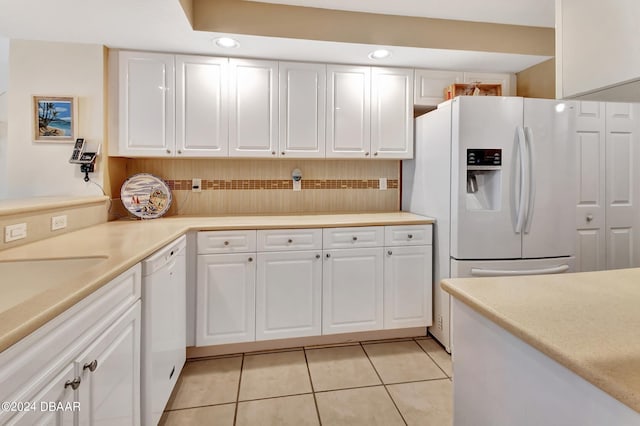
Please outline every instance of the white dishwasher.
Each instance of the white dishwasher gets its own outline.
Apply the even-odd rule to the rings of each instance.
[[[182,236],[143,261],[142,266],[142,333],[141,356],[141,405],[142,425],[156,425],[159,421],[163,411],[179,376],[186,358],[186,237]]]

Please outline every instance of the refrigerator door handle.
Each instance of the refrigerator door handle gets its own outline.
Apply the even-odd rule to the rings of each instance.
[[[558,266],[540,269],[518,270],[498,270],[475,268],[471,268],[471,275],[474,277],[489,277],[510,276],[533,275],[539,275],[563,273],[569,270],[569,264],[564,264]]]
[[[528,187],[527,192],[528,194],[526,219],[524,225],[524,233],[529,233],[531,226],[534,208],[536,191],[535,160],[533,145],[534,141],[532,128],[528,127],[525,127],[525,140],[528,158]]]
[[[525,134],[523,127],[517,126],[517,135],[518,151],[520,159],[520,171],[519,169],[520,180],[517,209],[517,217],[515,229],[515,233],[522,233],[525,217],[526,187],[526,175],[527,177],[526,168],[526,157]]]

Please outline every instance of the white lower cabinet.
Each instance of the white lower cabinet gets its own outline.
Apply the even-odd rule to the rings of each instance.
[[[395,247],[385,247],[384,272],[384,329],[427,326],[432,325],[432,246],[418,245],[417,246]]]
[[[383,325],[383,248],[379,247],[369,248],[324,250],[323,275],[323,303],[322,334],[331,334],[382,329]]]
[[[138,264],[0,354],[0,401],[14,401],[18,404],[30,403],[29,410],[17,406],[13,409],[0,411],[0,424],[31,425],[35,424],[58,425],[140,425],[140,294],[141,270]]]
[[[322,269],[321,250],[311,251],[258,253],[256,300],[256,340],[263,340],[320,335],[321,331]]]
[[[203,346],[227,343],[255,341],[255,296],[256,270],[255,253],[235,253],[226,254],[198,255],[197,264],[196,342],[196,346]]]

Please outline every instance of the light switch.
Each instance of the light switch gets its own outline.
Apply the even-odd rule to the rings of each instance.
[[[9,225],[5,227],[5,242],[9,242],[21,239],[26,238],[27,234],[27,223],[19,223],[21,224]]]
[[[387,178],[379,178],[379,189],[382,190],[387,190]]]

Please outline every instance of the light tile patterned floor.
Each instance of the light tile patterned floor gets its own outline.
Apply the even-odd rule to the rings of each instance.
[[[351,426],[395,425],[446,426],[452,424],[452,371],[450,357],[434,339],[424,338],[373,341],[326,347],[309,347],[263,353],[250,353],[191,361],[186,364],[160,422],[161,425],[268,426],[340,425]]]

